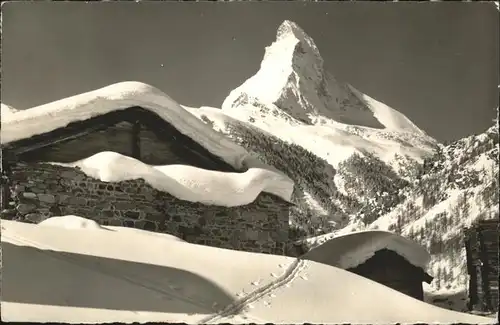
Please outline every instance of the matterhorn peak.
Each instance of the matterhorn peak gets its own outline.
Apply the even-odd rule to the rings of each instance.
[[[280,70],[284,70],[290,72],[289,70],[301,70],[301,62],[306,61],[310,62],[313,66],[314,74],[318,77],[323,74],[323,60],[316,45],[311,37],[305,33],[303,29],[294,22],[286,20],[278,27],[275,41],[270,46],[266,47],[264,58],[261,64],[261,68],[270,69],[275,71]],[[308,71],[296,71],[301,74],[308,73]]]
[[[389,107],[365,95],[346,83],[339,82],[331,75],[324,70],[323,61],[320,52],[313,39],[300,27],[296,23],[286,19],[277,29],[276,40],[265,49],[265,54],[257,73],[231,92],[222,105],[222,110],[232,110],[241,108],[258,110],[262,117],[270,113],[275,116],[289,116],[296,120],[309,125],[329,123],[358,126],[416,133],[423,133],[409,120],[405,116]]]
[[[294,39],[295,42],[292,41],[292,44],[295,43],[295,50],[302,54],[308,53],[314,55],[316,60],[320,61],[322,67],[323,61],[316,45],[311,37],[305,33],[303,29],[294,22],[286,20],[278,27],[276,38],[275,45],[279,44],[282,41],[287,41],[290,39]]]
[[[303,30],[303,29],[298,26],[295,22],[288,20],[284,20],[278,28],[277,32],[277,36],[276,39],[278,40],[281,38],[290,34],[294,34],[295,35],[299,38],[304,38],[304,36],[307,36]]]

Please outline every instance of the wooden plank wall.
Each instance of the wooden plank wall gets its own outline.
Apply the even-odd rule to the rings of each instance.
[[[498,283],[499,267],[499,219],[492,219],[490,220],[483,220],[464,230],[466,251],[467,255],[467,267],[470,278],[469,287],[469,309],[473,310],[489,312],[494,312],[498,311],[499,297]]]

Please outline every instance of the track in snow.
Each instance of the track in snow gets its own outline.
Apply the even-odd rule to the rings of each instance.
[[[307,260],[296,259],[283,275],[279,278],[266,285],[255,290],[245,297],[228,306],[215,315],[207,317],[198,322],[200,324],[205,324],[219,321],[224,318],[236,314],[253,302],[260,300],[260,299],[286,284],[290,283],[297,278],[301,271],[307,267]],[[251,315],[249,318],[253,318]]]

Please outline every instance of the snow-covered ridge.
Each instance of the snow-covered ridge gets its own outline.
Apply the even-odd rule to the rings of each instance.
[[[350,90],[371,109],[375,117],[389,130],[396,130],[419,134],[423,136],[428,136],[425,132],[419,129],[414,123],[401,113],[393,109],[387,105],[361,92],[355,88],[351,85],[348,85]]]
[[[159,190],[170,194],[182,200],[207,204],[231,207],[244,205],[252,203],[262,191],[270,193],[290,202],[294,184],[289,178],[278,173],[263,168],[251,168],[243,173],[233,173],[213,171],[185,165],[176,165],[154,166],[148,165],[136,159],[113,152],[102,152],[73,163],[67,164],[57,163],[59,165],[79,168],[87,175],[105,182],[116,182],[143,178],[146,183]]]
[[[167,95],[158,89],[145,83],[129,81],[114,84],[95,90],[80,94],[11,114],[2,115],[1,142],[4,144],[36,135],[46,133],[64,127],[72,122],[85,120],[114,111],[125,109],[134,106],[138,106],[151,111],[170,123],[182,133],[191,138],[212,153],[238,169],[249,167],[267,168],[267,166],[249,156],[244,149],[215,131],[193,116]]]
[[[425,270],[431,258],[430,253],[417,243],[406,238],[390,232],[377,230],[368,230],[339,235],[334,237],[328,236],[317,237],[310,240],[308,244],[313,246],[319,244],[302,257],[311,260],[324,263],[346,269],[355,267],[363,263],[374,255],[378,251],[384,249],[388,249],[393,251],[407,260],[412,264]]]

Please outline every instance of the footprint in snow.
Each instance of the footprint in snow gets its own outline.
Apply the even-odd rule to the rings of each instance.
[[[278,265],[280,268],[284,268],[286,266],[284,264],[280,264]]]
[[[308,278],[306,275],[301,275],[300,277],[304,280],[306,280],[307,282]]]
[[[270,307],[271,303],[268,301],[264,301],[264,305],[268,307]]]
[[[279,276],[277,274],[273,273],[271,273],[271,276],[275,278],[278,278]]]

